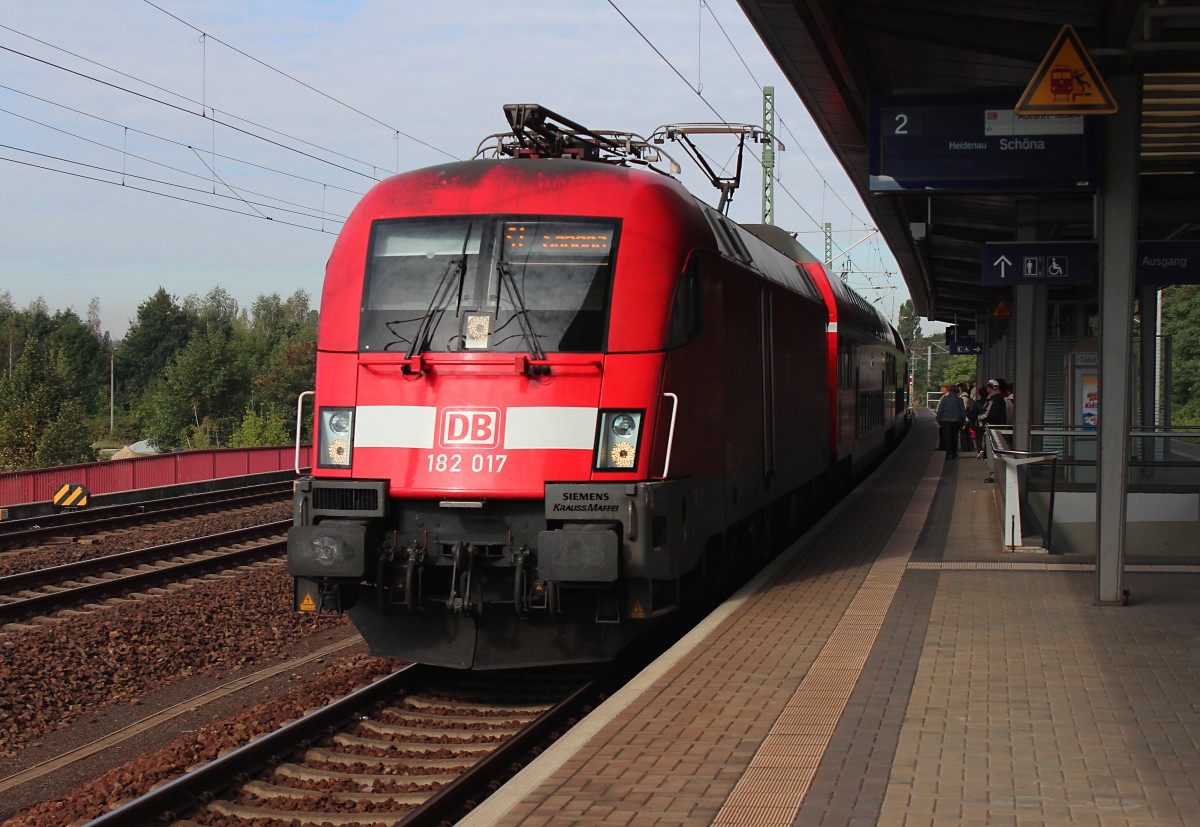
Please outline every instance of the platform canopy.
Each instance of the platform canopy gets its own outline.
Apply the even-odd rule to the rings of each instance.
[[[896,105],[931,106],[928,122],[916,125],[932,135],[941,124],[936,108],[946,96],[987,102],[980,106],[1017,106],[1035,78],[1042,77],[1042,100],[1062,92],[1062,100],[1095,99],[1099,80],[1116,75],[1138,75],[1143,89],[1137,239],[1200,241],[1200,5],[1193,0],[1160,0],[1156,2],[1039,0],[882,2],[878,0],[738,0],[862,196],[900,266],[918,314],[943,322],[988,311],[996,303],[996,290],[981,287],[981,244],[1015,240],[1018,214],[1024,226],[1036,225],[1036,240],[1069,241],[1094,239],[1095,181],[1082,182],[1077,186],[1009,190],[951,181],[952,187],[923,188],[917,173],[915,188],[887,190],[891,170],[872,168],[872,102],[893,130],[913,124]],[[1049,54],[1067,25],[1091,64],[1081,64],[1072,50]],[[1089,133],[1098,139],[1109,118],[1084,112]],[[958,141],[960,158],[971,155],[970,136],[945,139]],[[1037,137],[1017,135],[1017,152]]]

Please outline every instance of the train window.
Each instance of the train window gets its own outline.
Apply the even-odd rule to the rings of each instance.
[[[532,349],[520,322],[522,315],[544,352],[598,352],[604,349],[617,229],[616,222],[590,219],[506,219],[501,223],[496,266],[491,270],[486,303],[496,311],[486,348],[495,351],[523,351]]]
[[[412,352],[478,350],[509,352],[598,352],[604,349],[618,222],[611,220],[556,218],[515,219],[503,216],[457,216],[378,222],[373,228],[363,293],[359,347],[361,351]]]
[[[676,286],[671,313],[667,347],[671,349],[679,347],[690,341],[699,330],[701,315],[701,293],[698,256],[693,255]]]
[[[457,333],[456,314],[460,307],[475,305],[478,292],[476,272],[483,241],[485,223],[482,219],[442,218],[377,223],[372,231],[371,250],[363,291],[362,322],[360,326],[360,350],[406,352],[415,348],[419,350],[440,349],[439,344]]]

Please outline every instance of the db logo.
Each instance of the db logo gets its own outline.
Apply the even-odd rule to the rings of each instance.
[[[498,409],[448,409],[443,409],[440,431],[440,444],[447,448],[460,447],[493,448],[498,446],[500,414]]]

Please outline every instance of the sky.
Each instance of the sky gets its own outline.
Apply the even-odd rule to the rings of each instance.
[[[92,298],[99,300],[102,328],[119,340],[143,303],[161,286],[179,301],[222,288],[246,310],[259,295],[306,292],[317,307],[325,264],[343,219],[374,181],[396,172],[473,157],[482,140],[506,128],[502,105],[536,102],[592,129],[629,131],[646,137],[662,124],[719,121],[762,125],[762,86],[775,87],[776,135],[786,149],[776,155],[775,221],[819,257],[824,248],[821,226],[832,225],[834,269],[892,320],[908,293],[894,261],[849,180],[735,0],[526,0],[518,7],[481,0],[103,0],[43,0],[8,4],[0,21],[0,289],[18,309],[43,299],[51,313],[69,308],[85,318]],[[760,222],[762,175],[758,144],[747,144],[742,180],[728,214],[739,222]],[[714,206],[719,195],[677,145],[666,145],[685,169],[680,177],[693,193]],[[713,167],[733,169],[737,139],[716,135],[698,141]]]

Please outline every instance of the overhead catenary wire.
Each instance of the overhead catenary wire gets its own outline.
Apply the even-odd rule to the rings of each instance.
[[[650,39],[616,4],[613,0],[606,0],[609,4],[626,22],[633,30],[655,53],[663,62],[679,79],[685,83],[688,87],[700,100],[717,118],[722,123],[728,126],[730,124],[704,95],[701,89],[693,85]],[[782,190],[795,205],[799,209],[812,221],[814,225],[820,227],[821,223],[803,206],[793,193],[789,190],[785,184],[776,177],[775,180]],[[761,165],[761,161],[756,156],[751,155],[755,162]],[[742,61],[744,66],[746,65],[744,60],[735,48],[735,52]],[[752,79],[754,79],[752,71],[751,74]],[[799,143],[793,134],[793,138]],[[821,175],[823,183],[825,179]],[[750,71],[748,65],[746,70]],[[710,8],[710,14],[713,14]]]
[[[777,120],[823,183],[823,192],[831,193],[853,218],[858,219],[854,210],[829,183],[812,158],[805,149],[803,144],[780,115]],[[707,10],[728,44],[743,66],[755,85],[756,89],[760,89],[764,86],[757,78],[708,2],[704,0],[700,0],[700,4]],[[807,217],[820,227],[820,223],[816,221],[791,193],[780,179],[775,175],[775,183],[785,192]],[[879,231],[864,219],[859,219],[863,222],[864,228],[872,231],[867,238]],[[843,250],[839,257],[848,251]]]
[[[125,187],[124,178],[132,178],[169,187],[223,199],[238,200],[251,206],[243,197],[226,195],[177,183],[135,174],[124,170],[117,170],[97,165],[7,144],[0,144],[0,149],[6,149],[101,172],[107,172],[121,177],[122,181],[110,181],[92,178]],[[301,205],[302,209],[294,210],[254,201],[254,206],[260,206],[286,213],[321,220],[342,221],[344,216],[340,217],[326,213],[318,213]],[[70,170],[61,170],[50,167],[44,167],[10,158],[0,158],[15,163],[71,174]],[[270,217],[259,213],[258,217],[274,220]]]
[[[69,68],[0,44],[0,50],[12,53],[91,81],[98,84],[130,94],[190,115],[207,118],[206,114],[193,112],[186,108]],[[372,176],[346,166],[315,155],[225,122],[212,118],[218,123],[227,128],[319,162],[371,180],[378,180]]]
[[[829,183],[812,158],[805,149],[803,144],[783,118],[778,116],[779,123],[822,181],[824,191],[830,192],[847,211],[851,218],[861,220],[865,229],[870,229],[871,233],[866,237],[873,237],[879,230],[864,219],[859,219],[855,211]],[[700,4],[707,10],[720,31],[754,83],[757,90],[764,86],[757,78],[707,0],[700,0]],[[776,176],[775,181],[810,220],[815,220],[790,192],[780,179]],[[883,271],[884,275],[889,277],[896,274],[892,271]],[[838,255],[846,255],[847,250]],[[824,232],[822,227],[819,231]],[[876,255],[878,250],[876,245]]]
[[[372,169],[380,169],[379,165],[374,163],[355,158],[338,151],[273,128],[228,111],[210,106],[203,100],[197,100],[188,96],[113,67],[6,25],[0,23],[0,28],[82,61],[199,107],[199,112],[192,112],[208,119],[204,111],[217,113],[238,122],[294,142]],[[443,150],[437,150],[451,156]]]
[[[126,148],[118,148],[104,143],[43,122],[39,121],[35,119],[12,111],[0,106],[0,113],[4,113],[28,122],[59,133],[110,151],[121,153],[123,157],[131,157],[152,165],[160,167],[191,177],[200,178],[208,180],[206,176],[168,164],[134,153],[129,152]],[[256,196],[269,199],[282,204],[310,209],[304,205],[278,198],[274,196],[245,188],[238,188],[243,192],[249,193]],[[227,156],[218,156],[240,163],[246,163],[252,166],[268,169],[264,167]],[[200,152],[195,147],[178,142],[170,141],[195,152]],[[323,182],[315,181],[297,176],[291,176],[312,183],[320,184]],[[289,173],[281,172],[274,170],[269,170],[284,175],[289,175]],[[77,163],[68,159],[59,159],[69,163]],[[159,182],[165,184],[175,186],[169,182]],[[351,190],[344,191],[354,194],[358,194]],[[130,130],[144,134],[149,134],[134,130]],[[201,158],[201,163],[207,165]],[[120,126],[118,123],[113,125]],[[323,209],[320,213],[324,213]],[[129,130],[127,126],[125,129]]]
[[[452,154],[381,120],[293,76],[207,32],[149,0],[142,0],[148,5],[205,37],[214,41],[244,57],[333,102],[395,133],[455,160],[462,160]]]
[[[781,125],[813,169],[821,179],[826,188],[830,190],[834,196],[850,214],[854,217],[854,209],[843,200],[836,190],[828,186],[828,182],[804,147],[802,142],[792,131],[782,116],[778,116],[778,120]],[[706,0],[700,0],[702,6],[707,10],[731,48],[755,84],[756,88],[761,89],[763,85],[754,74],[711,7]],[[780,183],[777,177],[775,183]]]
[[[278,224],[295,227],[325,234],[335,234],[323,229],[247,212],[165,193],[145,188],[84,174],[0,156],[0,160],[28,167],[112,185],[188,203],[252,218],[270,221],[274,224]],[[103,170],[117,175],[121,172],[112,170]],[[211,196],[213,194],[206,191],[195,190]],[[15,147],[16,151],[29,152]],[[217,194],[216,197],[231,198]],[[1,144],[0,148],[8,148]]]

